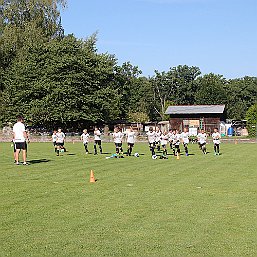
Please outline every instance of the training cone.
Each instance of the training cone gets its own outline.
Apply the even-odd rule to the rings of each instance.
[[[91,170],[90,175],[90,183],[95,183],[94,173],[93,170]]]
[[[180,156],[177,152],[177,156],[176,159],[179,160],[180,158]]]

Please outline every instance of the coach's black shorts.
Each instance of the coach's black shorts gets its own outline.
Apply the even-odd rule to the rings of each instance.
[[[95,139],[94,144],[97,145],[101,146],[101,140],[96,140]]]
[[[15,146],[14,144],[15,150],[18,149],[23,150],[27,150],[27,147],[26,142],[15,142]]]

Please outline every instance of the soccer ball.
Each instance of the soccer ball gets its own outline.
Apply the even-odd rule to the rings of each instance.
[[[155,159],[153,160],[157,159],[157,155],[152,155],[152,159]]]
[[[134,155],[135,157],[139,157],[139,153],[135,153]]]

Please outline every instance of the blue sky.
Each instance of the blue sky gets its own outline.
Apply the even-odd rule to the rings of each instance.
[[[68,4],[67,8],[62,11],[62,23],[66,34],[72,33],[78,38],[86,38],[98,30],[98,38],[97,47],[99,52],[107,52],[115,55],[120,65],[127,60],[140,68],[145,76],[152,76],[155,70],[168,71],[170,67],[181,65],[196,66],[200,68],[203,74],[209,73],[222,74],[226,78],[237,78],[245,76],[257,76],[257,0],[67,0]]]

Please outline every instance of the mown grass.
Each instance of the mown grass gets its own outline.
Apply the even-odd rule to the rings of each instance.
[[[147,145],[142,143],[136,145],[134,151],[139,152],[141,157],[126,157],[122,159],[104,159],[114,151],[113,144],[104,144],[104,155],[85,155],[81,143],[67,143],[68,152],[57,158],[50,143],[30,143],[28,159],[32,162],[29,166],[14,166],[12,156],[12,149],[8,143],[2,143],[0,165],[0,230],[0,256],[161,256],[257,256],[257,144],[222,144],[220,157],[212,154],[212,146],[208,145],[209,154],[203,156],[196,145],[190,145],[191,156],[182,155],[179,161],[170,155],[168,160],[152,160]],[[89,183],[90,169],[94,170],[96,183]]]

